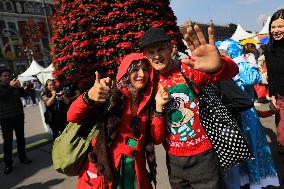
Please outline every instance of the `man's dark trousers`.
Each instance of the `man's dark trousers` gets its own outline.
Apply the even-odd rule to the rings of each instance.
[[[26,155],[25,151],[25,147],[24,128],[24,115],[20,115],[22,116],[18,116],[7,119],[0,120],[0,124],[1,126],[4,143],[4,162],[7,166],[12,164],[12,154],[13,136],[13,129],[15,132],[17,144],[17,148],[19,157],[20,160],[25,159]]]

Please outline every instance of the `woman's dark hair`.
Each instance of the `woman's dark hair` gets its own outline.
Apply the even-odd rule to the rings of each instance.
[[[47,79],[47,80],[44,85],[44,91],[49,91],[48,88],[48,83],[50,82],[54,82],[55,84],[55,80],[53,79]]]
[[[50,81],[55,82],[55,80],[53,79],[47,79],[45,83],[45,86],[47,86],[49,82],[52,82]]]
[[[251,53],[250,49],[251,50],[256,49],[256,48],[255,44],[251,43],[247,43],[245,44],[243,50],[245,55],[246,54]]]
[[[275,41],[271,33],[271,28],[272,22],[278,19],[284,19],[284,9],[281,9],[277,11],[272,15],[269,25],[269,37],[270,37],[269,41],[269,45],[273,47],[275,42]]]

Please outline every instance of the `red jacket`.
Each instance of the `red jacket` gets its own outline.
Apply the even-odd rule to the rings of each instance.
[[[150,80],[137,112],[137,116],[141,118],[141,122],[138,128],[140,129],[141,135],[139,139],[134,137],[133,130],[130,126],[130,120],[132,116],[130,108],[130,96],[127,88],[120,88],[120,90],[126,97],[124,109],[121,115],[121,122],[118,128],[118,134],[114,144],[112,147],[112,160],[114,169],[118,168],[122,155],[126,155],[135,159],[135,170],[139,188],[143,189],[152,188],[146,168],[145,151],[146,122],[147,118],[145,108],[151,97],[153,90],[153,70],[149,64],[149,70]],[[83,189],[104,188],[104,178],[100,175],[96,175],[95,165],[91,162],[87,161],[79,174],[78,185],[78,189]],[[87,105],[83,100],[81,95],[77,100],[73,102],[67,114],[67,120],[70,122],[81,122],[89,113],[92,109],[92,107]],[[153,116],[152,119],[151,130],[151,134],[155,144],[160,144],[164,138],[165,128],[165,117],[157,117]],[[125,58],[118,69],[117,80],[118,81],[126,74],[129,66],[133,60],[138,60],[143,58],[141,53],[134,53]],[[127,145],[125,141],[129,138],[135,139],[137,143],[136,149]],[[96,140],[92,140],[92,146],[93,148]],[[111,187],[112,183],[107,184]]]

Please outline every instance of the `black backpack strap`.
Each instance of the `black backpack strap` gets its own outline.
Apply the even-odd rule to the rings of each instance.
[[[254,106],[254,104],[252,100],[247,93],[240,88],[233,80],[223,80],[225,81],[220,81],[216,83],[217,88],[218,87],[222,94],[222,101],[230,108],[238,112],[244,111],[249,109]]]
[[[179,65],[179,70],[187,84],[192,90],[194,96],[197,97],[198,95],[196,91],[196,89],[200,90],[200,88],[192,81],[185,75],[181,69],[181,62]]]

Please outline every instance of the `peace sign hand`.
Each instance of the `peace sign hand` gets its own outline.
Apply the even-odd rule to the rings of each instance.
[[[188,59],[185,59],[181,62],[183,62],[194,69],[204,72],[214,72],[221,68],[221,58],[219,52],[214,43],[215,41],[214,36],[214,32],[212,27],[208,27],[209,43],[207,43],[207,42],[203,34],[203,33],[198,25],[194,25],[194,32],[192,27],[188,28],[185,35],[184,34],[184,38],[191,52],[192,56]]]
[[[96,102],[98,102],[102,103],[106,102],[107,98],[109,97],[110,91],[110,85],[112,81],[111,80],[109,77],[101,79],[100,78],[100,74],[97,72],[95,72],[96,76],[96,79],[94,84],[92,88],[88,91],[88,95],[90,99]]]

